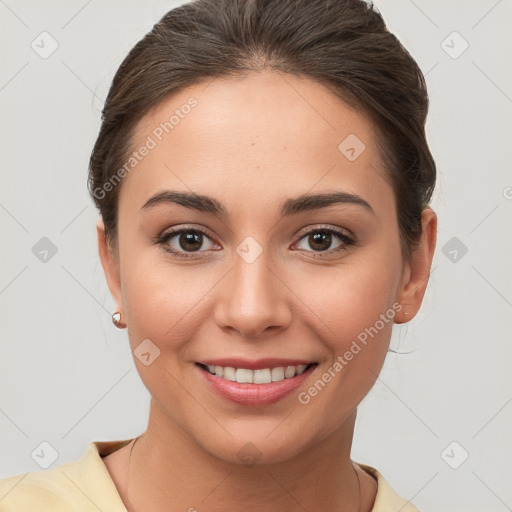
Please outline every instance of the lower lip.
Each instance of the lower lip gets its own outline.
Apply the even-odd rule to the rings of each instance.
[[[275,403],[291,393],[299,387],[309,376],[317,365],[311,366],[300,375],[277,382],[262,384],[239,383],[235,381],[230,381],[220,377],[213,375],[197,364],[198,370],[211,388],[221,396],[235,403],[248,406],[252,406],[269,405]]]

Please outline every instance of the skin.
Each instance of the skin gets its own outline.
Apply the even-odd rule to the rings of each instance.
[[[134,357],[136,367],[151,396],[148,426],[134,446],[129,471],[129,490],[126,494],[129,445],[103,459],[129,511],[191,510],[226,511],[244,509],[258,512],[318,510],[334,512],[359,510],[357,471],[361,486],[361,510],[371,511],[377,488],[375,480],[349,459],[357,407],[375,382],[389,347],[392,320],[305,406],[297,400],[298,392],[306,390],[349,348],[352,341],[398,301],[404,307],[394,318],[395,324],[412,320],[420,307],[428,281],[436,239],[437,219],[430,207],[422,213],[423,237],[410,262],[402,258],[394,193],[378,152],[374,124],[314,81],[266,70],[227,80],[222,78],[192,86],[167,99],[138,123],[133,147],[138,149],[155,128],[193,95],[199,103],[122,181],[119,202],[119,254],[108,248],[101,218],[97,226],[99,253],[110,291],[127,326],[132,352],[146,338],[160,349],[160,356],[147,366]],[[233,356],[249,358],[280,357],[307,359],[319,364],[299,390],[272,405],[251,407],[235,404],[216,395],[206,385],[194,362],[209,358]],[[164,188],[212,196],[223,204],[230,215],[224,220],[173,203],[140,212],[147,199]],[[281,201],[304,194],[335,191],[357,194],[370,204],[373,212],[356,204],[341,204],[280,218]],[[185,260],[167,253],[153,238],[179,227],[206,229],[208,235],[197,243],[195,252],[179,243],[179,234],[165,243],[194,257]],[[350,230],[357,242],[334,253],[343,244],[334,236],[323,245],[325,258],[315,258],[321,251],[304,229],[319,231],[319,226]],[[366,148],[355,161],[349,161],[337,147],[350,134],[356,134]],[[253,263],[247,263],[235,250],[247,236],[252,236],[264,251]],[[248,442],[258,449],[260,459],[251,467],[244,465],[236,454]]]

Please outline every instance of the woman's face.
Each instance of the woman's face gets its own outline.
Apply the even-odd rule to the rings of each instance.
[[[120,185],[118,234],[119,260],[106,255],[99,221],[100,251],[110,288],[126,323],[137,369],[153,400],[154,425],[185,432],[200,448],[222,459],[239,463],[251,457],[265,462],[286,460],[347,427],[345,422],[375,382],[388,348],[393,321],[402,317],[408,302],[411,319],[419,306],[427,280],[413,293],[414,268],[402,260],[394,194],[379,157],[372,123],[313,81],[268,71],[228,80],[222,79],[195,85],[169,98],[139,123],[132,147],[137,153]],[[237,372],[234,378],[274,379],[277,384],[234,384],[232,370],[223,370],[227,378],[210,375],[202,364],[212,363],[231,368],[258,368],[261,372]],[[282,367],[314,363],[300,376],[283,379]],[[165,191],[191,196],[178,203],[165,199]],[[306,196],[339,194],[338,201],[310,199]],[[174,235],[156,242],[172,231]]]

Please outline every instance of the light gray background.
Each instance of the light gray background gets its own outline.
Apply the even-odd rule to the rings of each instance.
[[[512,186],[510,142],[512,138],[512,44],[511,0],[443,1],[382,0],[375,2],[389,26],[415,58],[426,75],[431,101],[427,135],[440,172],[433,206],[439,214],[438,248],[422,312],[409,325],[396,327],[391,345],[410,354],[389,356],[376,384],[359,409],[352,458],[377,467],[399,493],[426,511],[511,511],[512,409],[511,358],[512,280]],[[110,316],[114,308],[97,254],[95,224],[98,216],[86,188],[88,158],[99,129],[100,111],[114,72],[129,50],[163,14],[182,1],[88,0],[31,2],[27,0],[0,0],[2,45],[0,87],[1,117],[1,332],[0,477],[42,469],[30,455],[45,440],[59,453],[51,467],[79,458],[92,440],[122,439],[140,434],[146,427],[149,396],[141,382],[131,356],[126,332],[113,327]],[[60,45],[53,54],[44,60],[30,45],[46,30]],[[45,236],[58,248],[56,254],[43,263],[33,252],[34,246]],[[465,52],[453,59],[464,44],[455,31],[470,45]],[[453,243],[468,247],[465,255]],[[455,470],[462,460],[466,450],[470,457]]]

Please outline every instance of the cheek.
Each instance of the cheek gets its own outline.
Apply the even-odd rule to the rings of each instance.
[[[391,247],[387,257],[379,257],[379,251],[368,251],[356,258],[346,260],[346,264],[337,268],[331,268],[321,276],[317,274],[316,279],[309,282],[309,287],[303,284],[298,294],[302,297],[307,297],[306,303],[316,315],[311,318],[313,332],[321,333],[322,344],[328,349],[329,359],[325,364],[327,370],[338,360],[337,366],[330,371],[340,377],[331,379],[343,387],[343,400],[349,400],[354,407],[368,392],[380,371],[388,350],[395,315],[400,307],[396,302],[397,287],[401,277],[400,270],[401,261],[398,254],[394,258],[394,252]],[[338,389],[338,385],[334,384],[330,390]]]
[[[299,402],[312,408],[307,414],[314,416],[310,411],[315,411],[321,419],[319,428],[326,434],[338,427],[359,404],[371,389],[381,369],[387,354],[395,315],[399,306],[395,301],[394,295],[391,291],[397,277],[390,266],[386,272],[381,266],[378,271],[360,270],[352,274],[346,267],[335,276],[325,280],[325,286],[314,288],[319,292],[309,296],[311,301],[306,302],[316,314],[309,326],[312,331],[318,333],[322,344],[327,350],[327,357],[319,369],[316,379],[309,388],[303,391],[299,397]]]
[[[184,356],[182,349],[197,330],[199,325],[207,320],[202,309],[202,301],[212,290],[219,277],[193,266],[186,267],[167,262],[164,256],[156,254],[155,250],[145,254],[133,252],[125,261],[126,271],[123,276],[123,297],[126,314],[130,324],[129,329],[132,351],[143,339],[150,339],[162,350],[162,356],[176,352]]]
[[[309,297],[307,302],[328,328],[326,332],[328,336],[335,337],[339,333],[343,339],[356,336],[364,329],[373,325],[389,309],[393,312],[392,306],[396,298],[397,284],[400,280],[398,265],[389,262],[372,265],[366,260],[354,265],[347,265],[338,269],[331,269],[322,277],[316,275],[315,286],[304,286],[300,294],[304,297]]]
[[[136,366],[141,379],[153,398],[159,403],[165,403],[167,411],[182,411],[190,397],[176,379],[186,367],[189,341],[204,320],[205,313],[201,309],[201,297],[205,296],[215,283],[209,281],[208,276],[192,269],[172,268],[170,264],[160,261],[150,261],[141,255],[137,258],[134,254],[131,258],[126,258],[126,268],[130,269],[123,277],[123,295],[126,314],[129,319],[129,339]],[[149,350],[151,361],[146,365],[143,359],[138,356]],[[172,418],[178,423],[182,421],[178,416]],[[153,354],[158,354],[153,360]],[[151,340],[151,345],[146,340]]]

